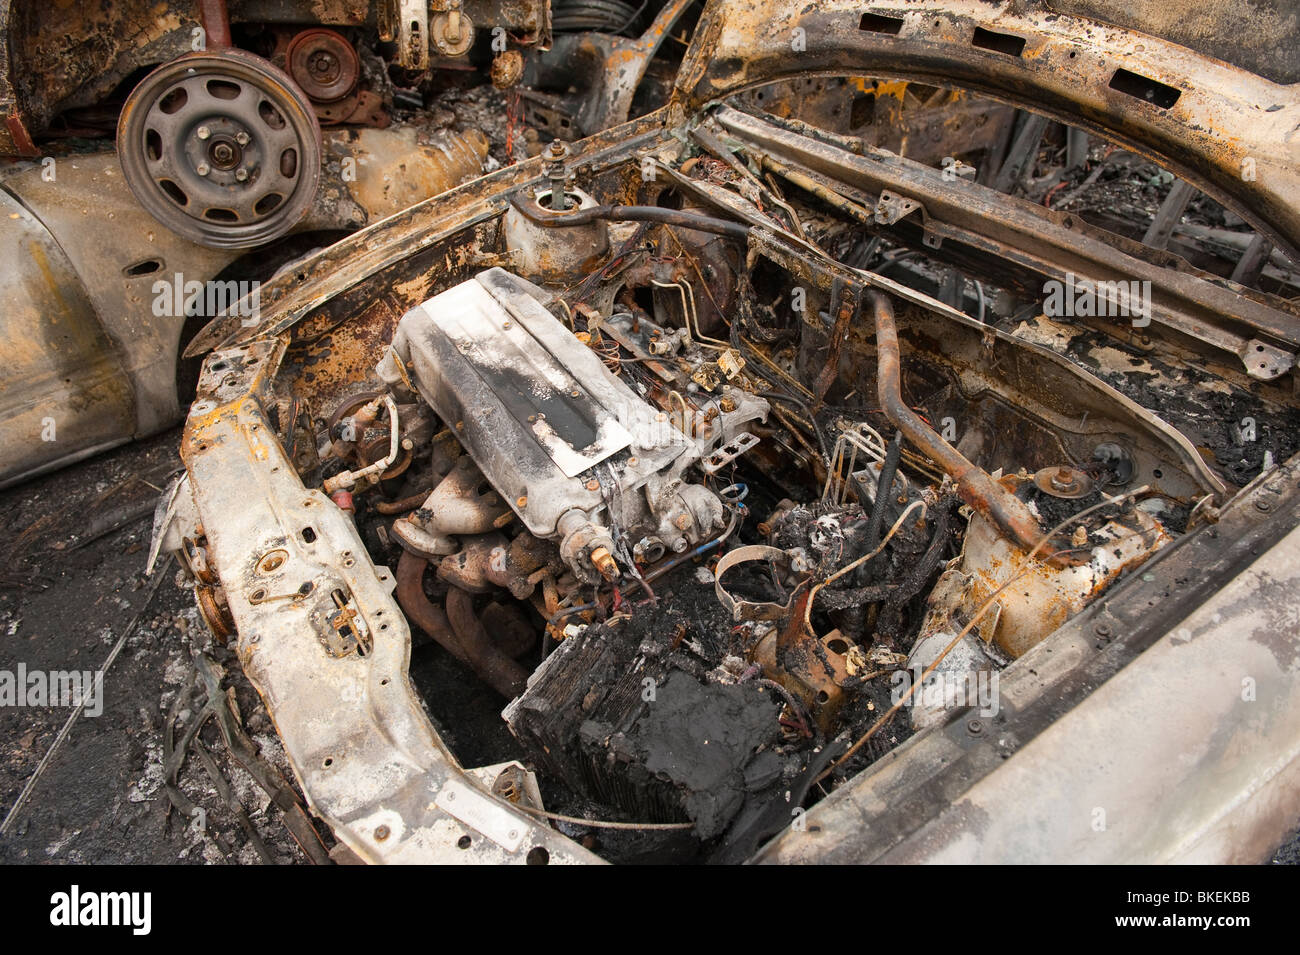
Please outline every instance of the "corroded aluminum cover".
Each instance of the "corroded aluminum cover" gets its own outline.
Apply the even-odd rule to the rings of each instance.
[[[659,420],[656,411],[606,368],[601,360],[544,307],[545,291],[497,267],[440,294],[411,310],[401,320],[393,348],[410,364],[417,389],[454,432],[491,483],[508,500],[533,534],[552,535],[559,515],[574,507],[590,512],[603,504],[600,492],[586,489],[591,467],[610,459],[625,490],[631,489],[693,447],[683,434]]]

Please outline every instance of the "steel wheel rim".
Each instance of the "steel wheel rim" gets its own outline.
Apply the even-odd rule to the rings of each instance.
[[[217,54],[193,54],[164,65],[145,78],[131,94],[119,120],[117,153],[129,186],[142,205],[164,225],[191,241],[214,248],[248,248],[282,236],[302,218],[314,199],[320,176],[320,131],[309,102],[287,76],[266,61],[238,50]]]

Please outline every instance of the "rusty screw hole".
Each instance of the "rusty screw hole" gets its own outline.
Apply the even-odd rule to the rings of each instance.
[[[259,573],[264,574],[269,574],[274,572],[284,565],[287,559],[287,553],[281,550],[276,550],[263,555],[259,560],[256,568]]]

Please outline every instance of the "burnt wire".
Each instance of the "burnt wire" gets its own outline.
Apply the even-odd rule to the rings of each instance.
[[[942,650],[900,698],[842,755],[835,760],[816,780],[820,783],[851,757],[903,707],[916,691],[954,648],[979,622],[1005,590],[1030,572],[1035,557],[1049,541],[1067,526],[1100,509],[1118,504],[1128,499],[1133,499],[1150,490],[1150,484],[1142,486],[1113,498],[1105,497],[1103,501],[1082,510],[1063,520],[1042,536],[1027,555],[1024,568],[999,586],[975,612],[967,623]],[[1048,555],[1046,561],[1088,548],[1067,548]]]
[[[808,419],[811,424],[811,429],[818,443],[824,466],[829,469],[831,465],[831,457],[826,439],[821,427],[808,404],[799,398],[784,392],[774,391],[758,392],[758,396],[766,399],[782,401],[796,406]]]
[[[869,522],[866,540],[867,549],[874,548],[879,542],[879,537],[883,524],[884,516],[892,491],[893,484],[901,456],[902,442],[902,432],[896,430],[887,450],[876,485],[876,491]]]

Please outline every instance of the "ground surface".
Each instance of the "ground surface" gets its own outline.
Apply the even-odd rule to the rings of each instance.
[[[200,753],[192,753],[178,772],[179,791],[203,811],[190,818],[177,813],[167,796],[164,766],[165,731],[174,714],[177,735],[196,718],[206,697],[191,657],[201,652],[228,666],[227,686],[234,686],[240,716],[262,755],[288,779],[288,768],[262,704],[196,615],[190,591],[177,584],[175,564],[167,565],[157,580],[145,577],[153,503],[178,464],[175,431],[0,493],[0,670],[97,670],[125,633],[123,647],[105,675],[102,715],[78,719],[38,776],[29,798],[0,838],[0,863],[290,863],[307,861],[265,793],[230,757],[212,720],[199,736],[227,793],[223,794]],[[487,763],[517,755],[508,733],[473,729],[490,726],[500,701],[477,690],[458,665],[435,648],[417,650],[412,666],[417,684],[474,715],[454,726],[441,705],[433,717],[468,764]],[[5,706],[0,707],[0,813],[7,815],[67,721],[68,707]],[[1273,863],[1300,864],[1299,831],[1275,852]],[[233,805],[246,815],[242,825]]]
[[[145,577],[153,502],[178,464],[175,431],[1,493],[0,552],[5,558],[0,594],[0,670],[93,670],[100,667],[123,634],[130,632],[104,679],[102,715],[78,719],[40,775],[30,797],[0,840],[0,862],[257,863],[259,855],[196,754],[187,759],[179,775],[180,789],[206,812],[206,828],[172,810],[163,785],[163,730],[178,696],[177,723],[183,727],[195,717],[207,695],[196,685],[192,653],[208,652],[226,660],[197,616],[190,591],[177,586],[174,563],[159,571],[158,583]],[[7,815],[69,716],[68,707],[0,706],[0,800]],[[200,737],[266,845],[268,857],[282,863],[304,860],[263,791],[230,760],[211,720]],[[250,733],[264,755],[287,774],[287,765],[256,694],[235,674],[239,706]]]

